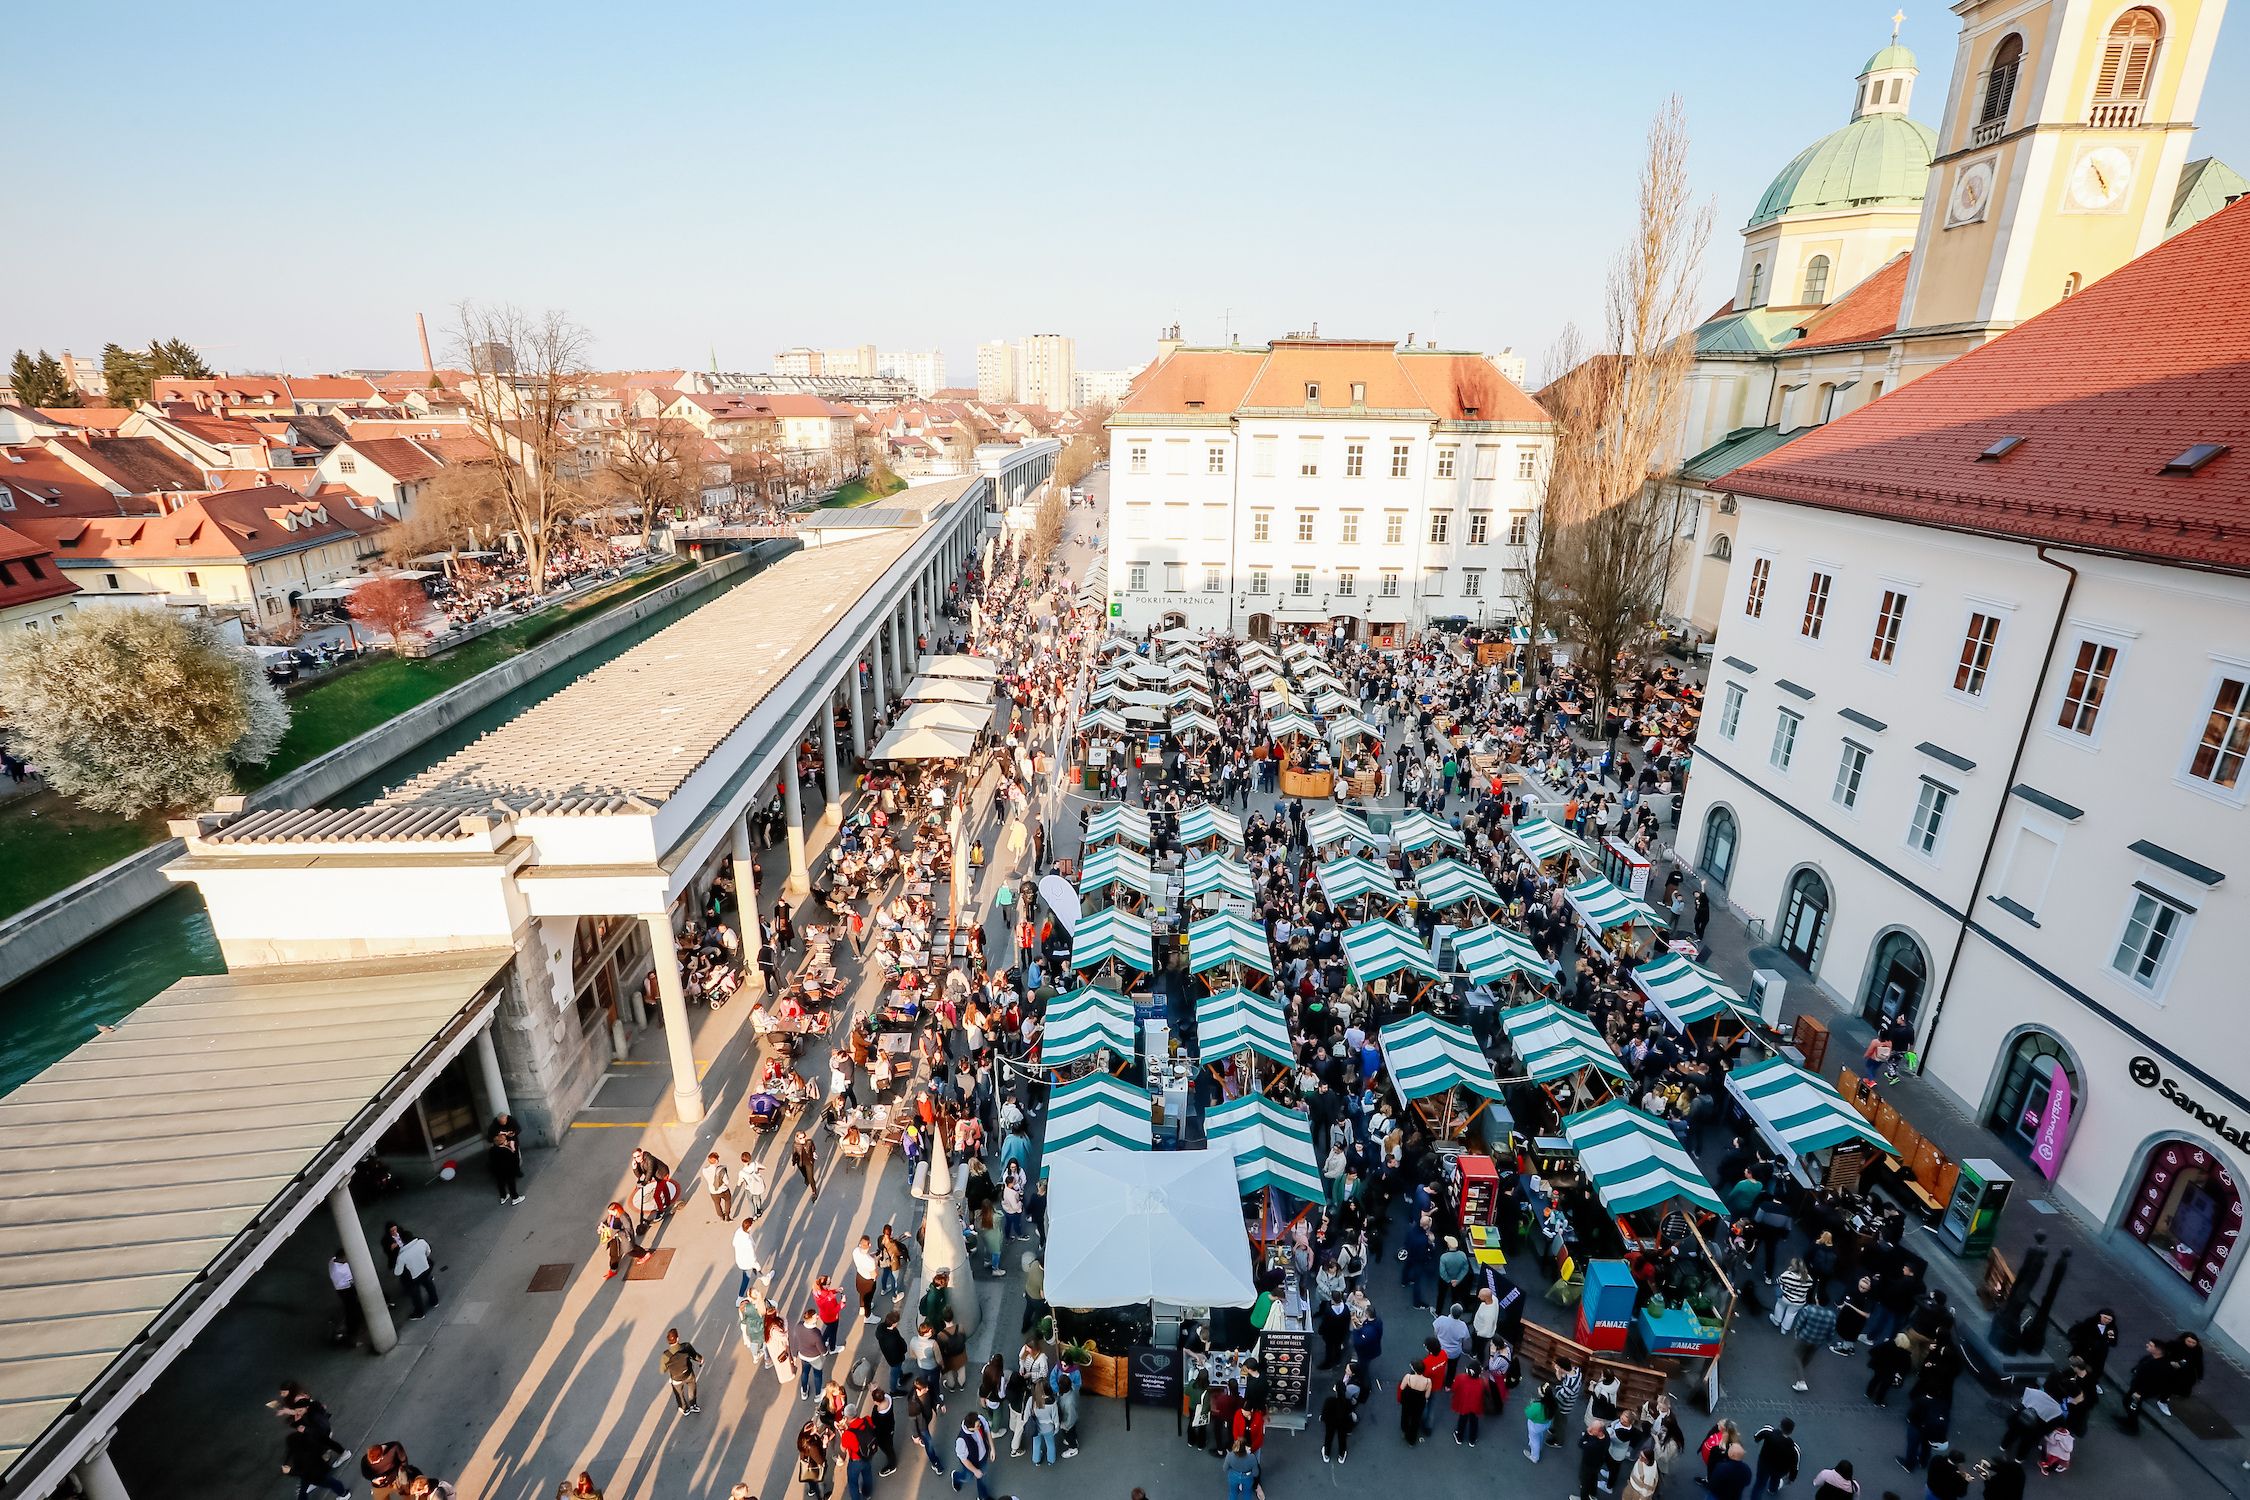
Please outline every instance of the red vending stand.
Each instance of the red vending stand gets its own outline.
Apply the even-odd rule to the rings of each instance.
[[[1497,1228],[1499,1211],[1499,1178],[1492,1159],[1482,1155],[1462,1155],[1457,1162],[1460,1178],[1460,1206],[1462,1223],[1470,1251],[1480,1263],[1498,1266],[1506,1264]]]
[[[1574,1338],[1588,1348],[1606,1352],[1619,1352],[1625,1350],[1632,1321],[1636,1290],[1630,1268],[1625,1261],[1605,1260],[1587,1263]]]

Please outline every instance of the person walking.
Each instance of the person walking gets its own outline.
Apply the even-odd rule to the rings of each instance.
[[[811,1200],[817,1201],[819,1189],[814,1143],[808,1132],[800,1130],[795,1135],[792,1143],[791,1154],[793,1164],[806,1183]]]
[[[524,1172],[520,1148],[520,1130],[512,1115],[504,1113],[495,1116],[485,1133],[488,1142],[487,1169],[493,1176],[502,1205],[519,1205],[525,1201],[519,1189]]]
[[[877,1290],[879,1294],[898,1299],[902,1297],[905,1271],[910,1261],[910,1253],[906,1243],[897,1236],[892,1225],[887,1222],[883,1227],[877,1243],[877,1256],[879,1267]]]
[[[829,1276],[821,1275],[816,1278],[814,1293],[814,1307],[820,1323],[823,1342],[827,1352],[833,1353],[840,1347],[840,1323],[844,1304],[842,1294],[832,1284]]]
[[[1790,1331],[1797,1342],[1796,1356],[1797,1376],[1791,1387],[1796,1392],[1807,1392],[1810,1388],[1808,1378],[1810,1364],[1822,1349],[1833,1345],[1837,1335],[1839,1313],[1837,1308],[1814,1302],[1801,1308]]]
[[[718,1152],[710,1152],[698,1173],[699,1180],[713,1205],[717,1217],[723,1222],[733,1217],[732,1210],[733,1182],[728,1168]]]
[[[342,1498],[351,1495],[350,1485],[336,1476],[335,1466],[348,1456],[348,1450],[334,1438],[328,1427],[326,1410],[313,1401],[309,1406],[296,1409],[284,1440],[282,1473],[297,1483],[297,1500],[304,1500],[314,1489],[326,1489]]]
[[[1609,1440],[1607,1420],[1591,1416],[1579,1441],[1577,1482],[1573,1500],[1595,1500],[1596,1494],[1607,1489],[1605,1474],[1609,1461]],[[1740,1500],[1738,1494],[1728,1500]]]
[[[731,1238],[733,1258],[740,1277],[737,1294],[738,1299],[746,1295],[762,1268],[762,1262],[753,1233],[751,1217],[743,1217]]]
[[[1400,1409],[1401,1432],[1408,1446],[1417,1446],[1424,1432],[1424,1414],[1431,1397],[1433,1386],[1429,1377],[1418,1364],[1408,1368],[1396,1388],[1396,1396]]]
[[[1760,1429],[1753,1439],[1758,1448],[1749,1500],[1757,1500],[1769,1493],[1777,1494],[1797,1477],[1801,1460],[1800,1448],[1794,1438],[1794,1420],[1785,1417],[1776,1425]]]
[[[1472,1361],[1462,1360],[1452,1380],[1450,1390],[1451,1408],[1455,1418],[1454,1442],[1458,1445],[1476,1446],[1480,1420],[1488,1395],[1488,1383],[1482,1371]]]
[[[431,1248],[422,1237],[393,1224],[387,1237],[393,1252],[392,1271],[408,1293],[413,1309],[410,1316],[417,1321],[439,1303],[431,1259]]]
[[[741,1152],[735,1179],[736,1195],[733,1212],[755,1221],[764,1211],[768,1190],[764,1166],[753,1159],[751,1152]]]
[[[337,1344],[356,1343],[365,1330],[364,1312],[360,1305],[356,1289],[356,1280],[345,1252],[339,1247],[334,1252],[327,1268],[330,1285],[339,1300],[342,1317],[333,1339]]]
[[[825,1367],[829,1352],[818,1313],[814,1307],[807,1307],[801,1315],[799,1323],[791,1332],[790,1351],[798,1365],[798,1399],[810,1399],[818,1396],[822,1387]]]
[[[700,1414],[698,1395],[698,1373],[705,1359],[692,1343],[684,1341],[678,1328],[667,1329],[665,1344],[659,1355],[659,1365],[668,1381],[678,1412],[688,1415]]]
[[[863,1234],[859,1238],[851,1254],[855,1293],[863,1320],[872,1317],[872,1302],[878,1286],[880,1266],[871,1236]]]
[[[973,1478],[978,1500],[995,1500],[988,1481],[988,1473],[994,1454],[990,1428],[982,1416],[973,1411],[962,1418],[954,1446],[958,1466],[950,1473],[952,1488],[957,1492],[962,1490],[966,1481]]]
[[[1526,1458],[1535,1464],[1540,1462],[1552,1428],[1552,1409],[1553,1387],[1543,1382],[1525,1409],[1527,1446],[1524,1451]]]
[[[1348,1460],[1349,1437],[1357,1422],[1356,1405],[1344,1382],[1340,1380],[1333,1387],[1321,1406],[1319,1414],[1323,1431],[1322,1454],[1324,1463],[1332,1461],[1340,1463]]]
[[[1258,1500],[1262,1493],[1262,1461],[1259,1455],[1252,1451],[1245,1439],[1237,1437],[1232,1444],[1225,1461],[1224,1472],[1227,1485],[1227,1500]]]
[[[796,1440],[797,1457],[793,1473],[802,1500],[827,1500],[832,1488],[829,1473],[829,1452],[818,1423],[808,1422],[801,1427]]]
[[[1839,1461],[1816,1476],[1812,1500],[1855,1500],[1861,1488],[1855,1478],[1852,1462],[1848,1459]]]
[[[1654,1444],[1644,1442],[1639,1448],[1623,1485],[1621,1500],[1654,1500],[1663,1477]]]

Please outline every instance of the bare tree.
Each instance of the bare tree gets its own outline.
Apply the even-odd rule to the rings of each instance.
[[[442,552],[458,566],[462,551],[495,550],[512,523],[502,495],[501,463],[494,460],[450,463],[426,483],[403,518],[382,533],[383,557],[394,566],[405,566],[415,559]]]
[[[523,550],[533,595],[544,593],[546,562],[556,540],[589,503],[576,474],[576,446],[563,421],[586,370],[587,333],[558,310],[532,315],[510,305],[463,303],[456,309],[455,355],[470,373],[469,426],[502,457],[495,467],[498,499]]]
[[[1054,478],[1057,484],[1063,487],[1075,485],[1091,471],[1098,456],[1096,442],[1081,435],[1067,441],[1056,460]]]
[[[1063,500],[1064,486],[1057,477],[1046,484],[1044,495],[1035,514],[1025,548],[1025,573],[1028,578],[1039,574],[1061,544],[1067,525],[1066,507]]]
[[[626,423],[598,479],[596,491],[605,501],[624,506],[636,523],[643,549],[649,545],[658,516],[687,510],[701,493],[703,435],[691,424],[673,416]]]
[[[1687,170],[1688,138],[1683,105],[1676,95],[1655,118],[1639,179],[1636,233],[1609,268],[1602,347],[1572,362],[1540,395],[1558,427],[1540,527],[1547,556],[1533,613],[1551,609],[1580,652],[1595,693],[1594,723],[1602,723],[1617,683],[1620,655],[1638,647],[1662,606],[1685,501],[1681,488],[1657,477],[1673,462],[1668,447],[1677,430],[1676,405],[1692,363],[1701,262],[1711,232],[1712,209],[1691,199]]]
[[[399,649],[408,637],[425,637],[429,634],[422,621],[429,612],[429,601],[419,582],[393,573],[362,582],[353,592],[346,606],[351,619],[388,635],[394,650]]]

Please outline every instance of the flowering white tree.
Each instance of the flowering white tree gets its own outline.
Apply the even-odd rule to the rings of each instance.
[[[126,814],[203,802],[235,789],[233,767],[264,762],[274,753],[288,724],[289,711],[251,654],[229,642],[212,623],[157,609],[79,609],[52,632],[13,631],[0,645],[0,696],[16,746],[58,791],[89,807]]]

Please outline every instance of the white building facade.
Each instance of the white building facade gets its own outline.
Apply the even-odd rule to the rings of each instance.
[[[946,361],[942,350],[898,351],[877,353],[875,374],[903,380],[912,386],[916,395],[925,399],[946,386]]]
[[[1109,576],[1113,617],[1128,630],[1177,625],[1265,636],[1280,630],[1320,629],[1358,639],[1381,639],[1441,618],[1514,620],[1526,544],[1551,457],[1552,427],[1544,412],[1481,356],[1398,348],[1390,343],[1290,338],[1266,348],[1182,349],[1170,353],[1110,419]]]
[[[1016,400],[1024,404],[1039,405],[1058,412],[1069,409],[1073,403],[1075,367],[1075,340],[1069,336],[1056,334],[1036,334],[1025,339],[1021,346],[1016,378]]]

